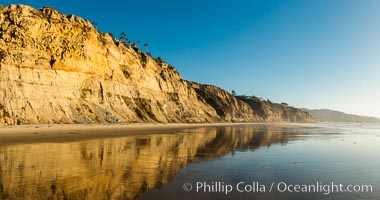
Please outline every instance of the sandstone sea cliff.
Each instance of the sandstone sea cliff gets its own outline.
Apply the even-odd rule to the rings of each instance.
[[[109,33],[99,32],[89,21],[73,15],[65,15],[52,8],[46,7],[38,9],[23,5],[12,5],[8,6],[0,6],[0,124],[10,125],[17,124],[78,123],[113,123],[158,122],[164,123],[175,122],[268,122],[315,122],[312,117],[301,110],[267,102],[260,107],[256,105],[238,98],[224,90],[215,86],[200,84],[183,80],[175,68],[162,60],[154,58],[137,48],[116,39]]]

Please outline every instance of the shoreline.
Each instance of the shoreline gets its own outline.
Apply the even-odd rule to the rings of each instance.
[[[16,144],[41,143],[52,142],[52,143],[69,142],[94,139],[122,137],[136,135],[159,134],[174,134],[182,130],[198,128],[212,127],[258,125],[269,126],[292,127],[311,127],[312,124],[304,123],[286,123],[282,122],[274,123],[232,123],[170,123],[166,124],[154,123],[120,124],[46,124],[7,126],[0,127],[0,147]]]

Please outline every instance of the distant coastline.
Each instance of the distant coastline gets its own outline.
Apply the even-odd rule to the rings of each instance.
[[[300,110],[302,110],[309,113],[314,118],[320,122],[371,122],[380,123],[380,118],[365,116],[355,115],[333,110],[325,109],[306,109],[304,108]]]

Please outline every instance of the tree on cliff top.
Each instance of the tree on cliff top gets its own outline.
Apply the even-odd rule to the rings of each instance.
[[[130,42],[128,38],[127,37],[126,33],[125,32],[121,32],[119,40],[125,44],[128,45],[130,45]]]
[[[147,41],[144,45],[145,51],[146,52],[148,52],[149,43]]]
[[[91,22],[91,24],[95,27],[93,28],[97,29],[98,23],[94,21]]]
[[[138,48],[141,42],[141,40],[139,40],[135,42],[131,45],[133,46],[131,47]]]

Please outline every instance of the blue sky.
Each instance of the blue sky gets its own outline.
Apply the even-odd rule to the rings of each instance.
[[[184,79],[216,85],[230,91],[234,89],[238,94],[255,95],[277,102],[287,102],[291,105],[298,107],[334,109],[350,113],[380,117],[380,0],[276,0],[241,0],[237,1],[217,0],[199,0],[185,1],[171,0],[121,1],[112,0],[104,1],[36,0],[12,1],[4,0],[3,5],[20,3],[39,8],[45,5],[52,6],[66,14],[74,14],[98,23],[98,28],[104,32],[112,32],[116,36],[125,31],[131,40],[141,40],[150,44],[149,51],[155,56],[159,56],[177,68]]]

